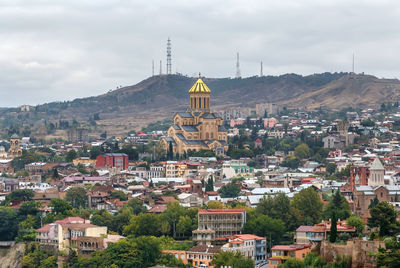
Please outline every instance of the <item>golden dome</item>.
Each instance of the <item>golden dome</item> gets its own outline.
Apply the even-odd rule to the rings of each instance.
[[[200,77],[199,78],[189,91],[189,93],[211,93],[210,89],[207,86]]]

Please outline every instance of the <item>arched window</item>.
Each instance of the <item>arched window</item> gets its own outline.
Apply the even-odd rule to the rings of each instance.
[[[194,108],[196,108],[197,104],[197,98],[194,98]]]
[[[203,103],[203,108],[206,108],[206,98],[204,96]]]
[[[206,139],[209,139],[209,133],[207,131],[206,135]]]

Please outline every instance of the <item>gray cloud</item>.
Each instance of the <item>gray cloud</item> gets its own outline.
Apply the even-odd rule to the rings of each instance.
[[[265,74],[299,73],[304,74],[329,71],[350,71],[352,52],[356,53],[356,71],[389,78],[398,77],[399,55],[400,1],[301,0],[285,1],[248,0],[244,1],[186,0],[155,1],[101,0],[74,0],[64,1],[44,0],[30,1],[2,0],[0,6],[0,106],[12,106],[24,104],[36,104],[56,100],[60,101],[101,94],[120,85],[129,85],[137,83],[151,74],[151,60],[156,60],[156,74],[159,69],[159,60],[163,60],[163,71],[165,71],[165,48],[167,36],[171,36],[173,49],[173,71],[191,75],[199,72],[212,77],[227,77],[235,75],[235,55],[238,50],[241,56],[241,69],[243,77],[259,74],[259,61],[263,61]]]

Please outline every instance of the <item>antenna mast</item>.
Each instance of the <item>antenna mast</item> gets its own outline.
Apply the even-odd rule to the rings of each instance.
[[[263,77],[263,63],[261,60],[260,69],[260,77]]]
[[[168,36],[167,45],[167,75],[169,74],[173,74],[172,73],[171,69],[172,71],[171,49],[171,41],[169,37]]]
[[[162,60],[160,60],[160,67],[159,74],[162,75]]]
[[[154,60],[152,60],[152,76],[154,76]]]
[[[236,70],[236,78],[241,78],[240,66],[239,61],[239,53],[237,53],[237,57]]]
[[[353,51],[352,65],[352,71],[353,75],[355,71],[354,65],[355,67],[355,56]]]

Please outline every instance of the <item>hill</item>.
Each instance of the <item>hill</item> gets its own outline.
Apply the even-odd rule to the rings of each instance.
[[[348,74],[321,87],[320,89],[306,92],[297,97],[283,101],[281,104],[293,107],[305,107],[312,108],[325,107],[330,109],[337,110],[348,107],[357,107],[361,108],[366,107],[376,107],[383,103],[400,101],[400,81],[396,79],[379,79],[370,75],[356,75]]]
[[[91,121],[96,120],[96,131],[107,131],[113,134],[122,134],[134,129],[139,129],[151,122],[171,118],[174,112],[186,109],[188,102],[188,91],[197,79],[178,75],[162,75],[148,78],[135,85],[121,88],[98,96],[78,99],[65,102],[54,102],[36,106],[28,112],[21,112],[19,108],[0,109],[0,118],[2,122],[3,128],[12,128],[16,124],[38,126],[51,122],[57,122],[63,120]],[[380,79],[367,75],[359,75],[344,73],[323,73],[306,76],[291,74],[276,76],[252,77],[239,79],[223,78],[203,78],[212,92],[211,106],[215,109],[243,106],[250,107],[258,103],[274,102],[285,106],[298,108],[302,107],[313,108],[322,107],[330,109],[341,109],[347,107],[375,107],[381,103],[397,101],[400,93],[400,80]]]

